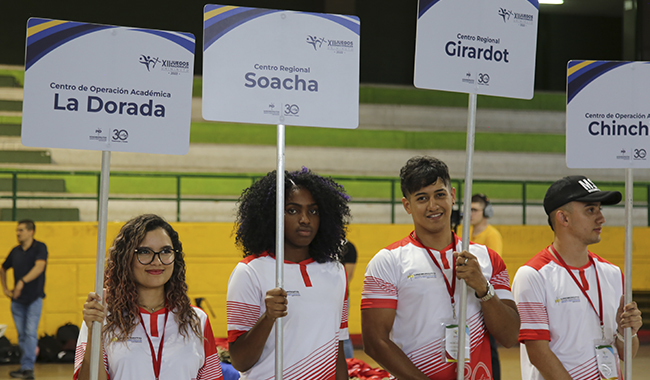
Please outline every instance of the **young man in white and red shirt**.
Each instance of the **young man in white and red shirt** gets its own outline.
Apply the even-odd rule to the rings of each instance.
[[[456,197],[455,189],[451,188],[448,169],[445,163],[432,157],[414,157],[409,160],[400,172],[404,208],[413,217],[414,229],[408,236],[377,253],[366,269],[361,307],[363,340],[366,352],[397,379],[451,379],[456,377],[456,363],[447,360],[451,348],[446,346],[445,333],[458,319],[460,292],[460,280],[464,280],[475,295],[468,297],[467,314],[470,336],[470,361],[465,364],[465,376],[474,379],[492,379],[488,333],[494,335],[497,341],[507,347],[516,344],[519,327],[519,317],[510,290],[509,279],[505,265],[499,255],[482,245],[471,244],[469,251],[461,251],[461,240],[451,231],[450,216]]]
[[[623,329],[630,326],[633,338],[633,354],[635,355],[639,344],[636,333],[642,324],[641,315],[635,302],[623,305],[623,277],[619,268],[589,251],[588,246],[599,242],[602,227],[605,221],[600,206],[618,204],[622,197],[619,191],[600,191],[592,181],[583,176],[569,176],[556,181],[548,190],[544,199],[544,208],[554,235],[553,243],[541,251],[517,271],[513,284],[513,290],[522,320],[520,332],[522,380],[555,379],[600,380],[602,375],[608,378],[621,378],[616,372],[617,357],[613,357],[614,368],[600,374],[596,346],[616,346],[620,359],[623,359]]]

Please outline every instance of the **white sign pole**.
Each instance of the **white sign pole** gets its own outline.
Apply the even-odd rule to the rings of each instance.
[[[100,178],[99,208],[98,217],[97,257],[96,262],[95,293],[102,298],[102,304],[104,304],[103,295],[104,268],[107,232],[107,222],[108,200],[110,173],[110,167],[111,151],[102,151],[102,162]],[[103,360],[100,361],[101,352],[101,348],[103,341],[101,332],[102,330],[102,324],[98,322],[93,322],[92,327],[92,335],[93,339],[91,347],[90,368],[90,380],[97,380],[99,375],[99,371],[104,369]]]
[[[633,246],[633,174],[633,168],[627,168],[625,176],[625,214],[626,218],[625,231],[625,259],[624,270],[625,274],[624,295],[624,304],[632,303],[632,264],[633,254],[632,250]],[[632,339],[631,328],[629,327],[624,329],[624,343],[625,379],[632,379]]]
[[[284,204],[285,184],[284,180],[285,162],[285,126],[282,124],[277,124],[277,161],[276,184],[276,287],[280,288],[284,288],[284,273],[283,269],[284,261]],[[283,380],[283,318],[277,318],[275,328],[276,349],[275,362],[275,376],[276,380]]]
[[[463,221],[462,250],[466,252],[469,248],[470,234],[471,205],[472,191],[473,167],[473,159],[475,140],[475,131],[477,100],[477,93],[469,93],[467,138],[466,145],[466,154],[465,177],[463,192]],[[458,320],[458,329],[459,333],[457,365],[457,380],[464,380],[465,347],[465,343],[466,336],[465,332],[467,303],[467,285],[465,281],[460,281],[461,288],[460,293]]]

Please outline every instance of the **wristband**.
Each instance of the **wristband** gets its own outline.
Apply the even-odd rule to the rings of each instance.
[[[616,338],[622,342],[624,342],[624,336],[617,331],[616,332]],[[632,335],[631,338],[637,337],[637,335],[636,333]]]

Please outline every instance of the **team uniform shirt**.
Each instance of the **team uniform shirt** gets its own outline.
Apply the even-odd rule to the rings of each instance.
[[[477,235],[473,236],[473,227],[470,232],[471,236],[470,240],[475,243],[484,245],[488,247],[498,253],[502,255],[503,246],[503,242],[502,237],[499,231],[492,225],[488,225],[482,232]]]
[[[287,293],[288,305],[287,316],[283,317],[283,379],[288,380],[302,380],[335,379],[337,358],[339,349],[339,341],[348,339],[346,294],[347,284],[344,266],[338,262],[319,263],[311,259],[297,263],[285,261],[284,272],[284,288]],[[240,336],[251,329],[266,310],[264,301],[268,290],[275,288],[275,270],[276,262],[275,257],[265,254],[249,256],[237,264],[229,279],[227,298],[227,317],[229,342],[234,342]],[[246,372],[241,372],[241,379],[273,379],[275,372],[275,324],[257,363]]]
[[[444,341],[445,333],[444,324],[453,321],[451,301],[443,275],[420,242],[414,238],[415,234],[413,231],[409,236],[379,251],[367,266],[363,287],[361,308],[391,308],[397,310],[391,334],[391,339],[423,373],[431,379],[450,379],[456,377],[456,363],[446,363],[444,355]],[[471,294],[467,298],[467,320],[470,330],[470,351],[469,374],[469,379],[491,379],[491,358],[488,334],[483,318],[479,299]],[[470,244],[469,252],[476,256],[485,277],[493,286],[498,297],[503,300],[512,300],[508,275],[505,264],[498,254],[482,245]],[[453,251],[462,251],[462,243],[454,233],[454,242],[441,251],[429,249],[443,269],[445,275],[451,282],[454,262]],[[461,284],[457,278],[455,292],[456,314],[458,316]]]
[[[140,307],[140,312],[144,326],[139,322],[130,337],[126,342],[104,342],[104,363],[109,379],[155,379],[153,365],[152,354],[145,330],[148,334],[157,356],[164,328],[164,338],[159,380],[223,380],[220,363],[211,326],[207,314],[200,309],[193,307],[200,320],[200,329],[205,339],[197,337],[191,329],[187,331],[188,337],[183,337],[180,333],[173,312],[169,312],[165,324],[165,309],[150,313]],[[77,379],[87,345],[88,329],[83,321],[80,331],[75,354],[75,370],[73,379]]]
[[[529,340],[549,340],[549,347],[562,363],[573,379],[580,380],[600,380],[594,346],[594,341],[602,338],[599,318],[587,299],[567,271],[547,248],[536,255],[517,271],[513,283],[513,289],[521,319],[519,340],[522,344]],[[623,277],[619,268],[594,254],[589,252],[595,266],[591,262],[580,268],[568,267],[586,290],[597,311],[599,307],[598,289],[595,270],[597,269],[602,295],[605,339],[611,340],[616,331],[616,314],[623,291]],[[522,380],[543,380],[542,376],[529,360],[525,345],[521,345],[521,360]]]

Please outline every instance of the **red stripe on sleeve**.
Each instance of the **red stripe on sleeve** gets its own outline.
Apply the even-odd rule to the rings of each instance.
[[[361,300],[361,309],[382,308],[397,309],[397,300],[389,299],[372,299],[366,298]]]
[[[228,343],[231,343],[236,341],[239,336],[240,336],[247,332],[248,331],[238,330],[229,330],[228,333]]]
[[[521,329],[519,335],[519,342],[524,343],[528,340],[543,340],[550,341],[550,332],[547,330],[539,330]]]

